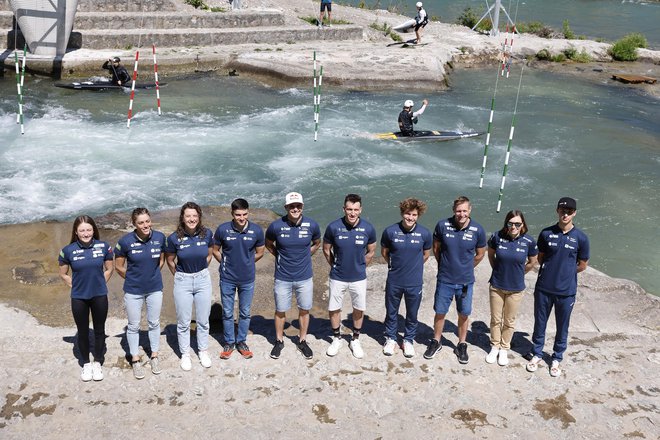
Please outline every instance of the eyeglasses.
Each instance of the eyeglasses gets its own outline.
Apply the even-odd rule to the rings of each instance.
[[[523,225],[523,223],[517,222],[507,222],[507,227],[510,228],[514,227],[519,228]]]

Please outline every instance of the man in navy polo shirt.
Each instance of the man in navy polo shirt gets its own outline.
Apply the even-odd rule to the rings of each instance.
[[[418,219],[426,210],[426,204],[418,199],[409,198],[402,201],[399,206],[402,221],[390,226],[384,230],[381,239],[381,253],[388,265],[388,274],[386,282],[385,301],[386,310],[385,325],[385,341],[383,352],[387,357],[393,355],[397,342],[398,310],[403,297],[406,305],[405,332],[403,338],[403,349],[405,357],[410,358],[415,355],[413,343],[418,324],[417,314],[421,303],[423,282],[423,272],[424,264],[430,256],[432,245],[432,236],[429,230],[417,223]]]
[[[434,305],[435,316],[434,321],[434,337],[430,342],[426,351],[424,357],[431,360],[442,347],[441,340],[446,315],[454,298],[456,299],[456,305],[458,316],[458,334],[459,342],[454,350],[460,363],[465,365],[468,361],[467,345],[466,341],[469,319],[471,313],[474,278],[474,269],[485,256],[487,240],[484,228],[470,217],[472,207],[469,198],[460,195],[453,203],[453,216],[439,221],[434,231],[433,252],[438,265],[438,271]]]
[[[325,353],[329,356],[335,356],[341,347],[340,327],[341,323],[341,312],[344,293],[348,290],[352,299],[353,334],[349,347],[356,358],[362,358],[364,354],[359,339],[366,303],[366,294],[367,282],[366,267],[371,261],[375,252],[376,244],[376,233],[374,227],[360,216],[362,210],[361,197],[356,194],[348,194],[345,198],[343,209],[345,216],[327,225],[323,239],[323,253],[331,268],[329,276],[329,316],[333,334],[332,342]]]
[[[220,224],[214,234],[213,255],[219,263],[220,286],[223,321],[224,344],[219,358],[228,359],[236,348],[243,357],[247,359],[252,358],[253,354],[250,350],[246,342],[251,316],[251,306],[253,298],[255,285],[255,263],[263,257],[265,244],[263,231],[260,226],[248,221],[249,211],[249,204],[245,199],[237,198],[231,204],[232,221]],[[239,313],[237,332],[234,327],[234,308],[236,293],[238,293]]]
[[[270,355],[272,359],[279,359],[283,347],[284,327],[286,320],[286,313],[291,307],[292,295],[295,291],[299,315],[299,336],[298,349],[306,359],[311,359],[314,354],[305,340],[309,323],[309,311],[312,307],[313,295],[313,274],[311,257],[319,247],[321,242],[321,235],[319,225],[311,218],[303,216],[304,205],[302,195],[296,192],[286,194],[285,205],[286,215],[270,224],[266,232],[265,245],[269,252],[274,255],[276,260],[275,269],[274,292],[276,309],[274,321],[275,325],[276,340]]]
[[[576,214],[576,201],[569,197],[562,197],[557,204],[558,223],[542,230],[538,239],[538,260],[540,267],[534,293],[534,314],[535,320],[532,340],[533,346],[531,359],[526,367],[529,372],[535,372],[542,359],[547,322],[553,307],[555,308],[556,332],[550,370],[551,376],[556,377],[561,374],[560,362],[567,347],[568,329],[577,291],[577,274],[587,269],[590,252],[589,240],[586,234],[572,224]]]

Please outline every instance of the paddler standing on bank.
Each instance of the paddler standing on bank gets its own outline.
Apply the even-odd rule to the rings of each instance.
[[[422,114],[425,110],[428,104],[428,100],[424,98],[422,107],[418,111],[413,112],[414,102],[409,99],[404,102],[403,109],[400,113],[398,119],[399,130],[400,130],[402,136],[414,136],[415,134],[413,124],[416,124],[418,120],[417,117]]]

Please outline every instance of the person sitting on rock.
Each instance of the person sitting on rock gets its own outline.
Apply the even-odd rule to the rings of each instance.
[[[103,64],[102,68],[110,71],[112,75],[111,82],[119,86],[125,86],[131,83],[131,79],[129,74],[125,67],[120,64],[120,57],[115,57],[110,59],[109,59]]]
[[[403,109],[400,113],[398,119],[399,130],[400,130],[402,136],[414,136],[413,124],[416,124],[418,120],[417,117],[422,114],[425,110],[428,104],[428,100],[424,98],[423,103],[421,108],[415,112],[411,111],[415,103],[411,100],[407,100],[404,102]]]

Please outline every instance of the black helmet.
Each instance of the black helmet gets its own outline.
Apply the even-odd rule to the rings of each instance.
[[[119,63],[121,61],[119,57],[114,57],[113,60],[113,62]]]

